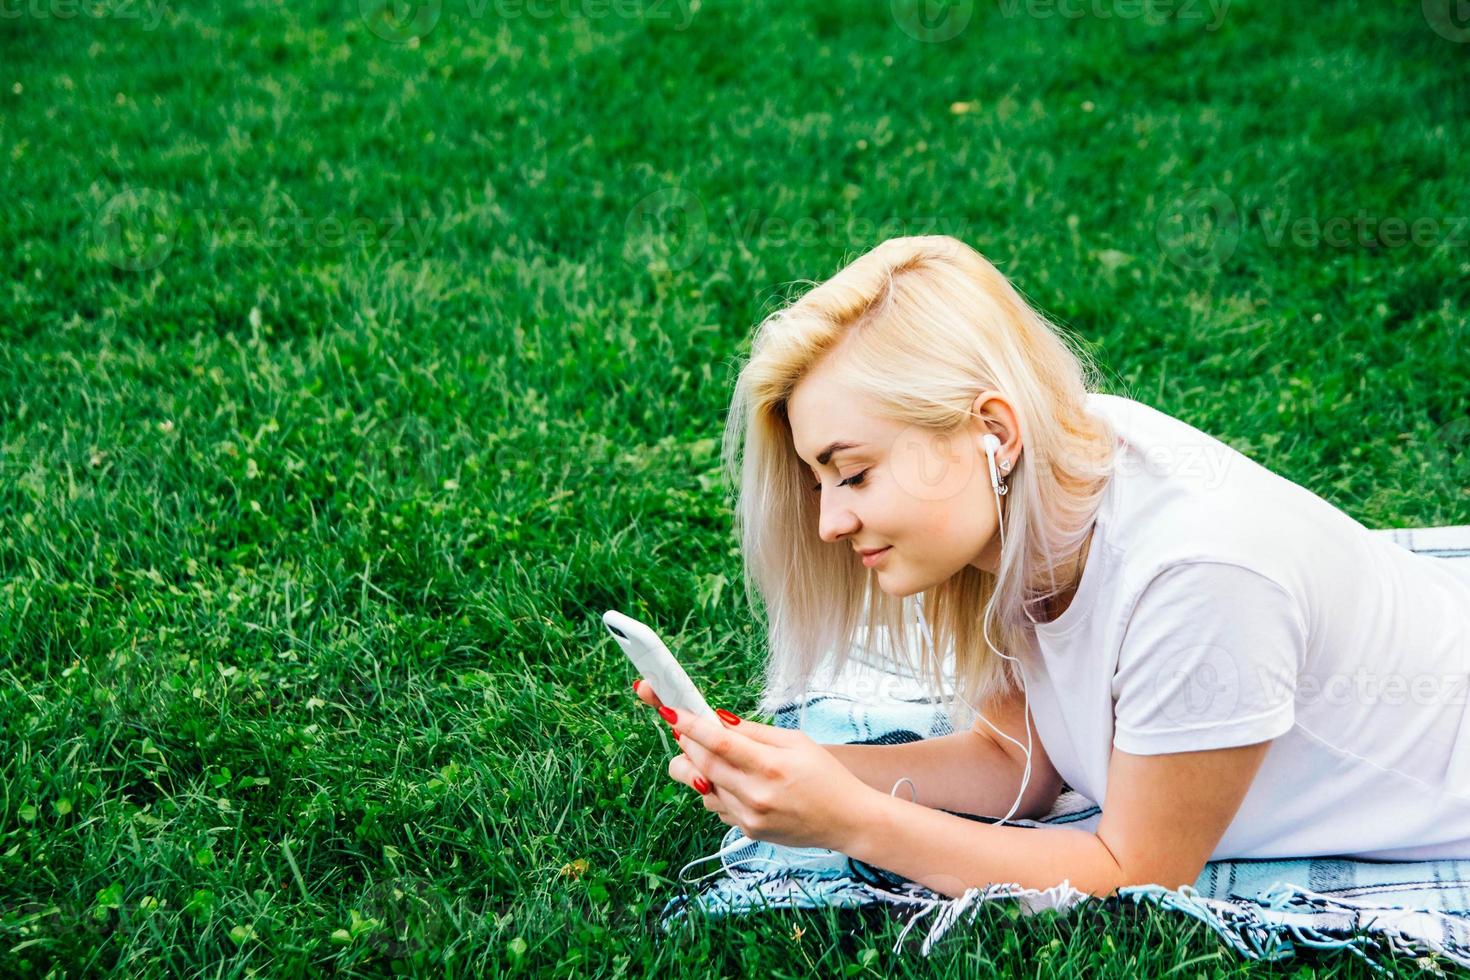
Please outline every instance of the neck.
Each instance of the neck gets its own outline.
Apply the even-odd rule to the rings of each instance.
[[[1074,574],[1066,588],[1051,600],[1050,606],[1044,614],[1043,622],[1051,622],[1058,618],[1066,611],[1075,595],[1080,583],[1093,534],[1091,527],[1078,552],[1077,562]]]

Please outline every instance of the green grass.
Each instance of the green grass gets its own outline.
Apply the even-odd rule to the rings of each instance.
[[[898,926],[828,913],[703,923],[681,941],[662,941],[650,926],[683,863],[713,850],[724,827],[665,772],[676,746],[627,688],[632,672],[598,622],[610,607],[656,624],[719,705],[749,708],[763,651],[739,598],[740,560],[715,459],[734,359],[762,313],[891,234],[944,231],[972,243],[1097,351],[1114,391],[1142,399],[1209,431],[1373,527],[1466,522],[1470,488],[1470,222],[1470,43],[1415,4],[1233,2],[1218,21],[1046,15],[1050,6],[973,3],[962,31],[915,19],[913,4],[662,0],[642,5],[446,0],[417,43],[357,2],[79,7],[29,0],[0,23],[0,665],[0,973],[43,976],[803,974],[1115,976],[1370,975],[1347,954],[1274,967],[1240,961],[1199,923],[1151,913],[1015,919],[995,908],[924,960],[890,953]],[[1435,220],[1436,233],[1399,246],[1373,232],[1314,246],[1305,232],[1357,216]]]

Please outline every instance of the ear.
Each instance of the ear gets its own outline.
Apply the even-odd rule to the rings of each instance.
[[[975,435],[977,451],[983,456],[985,451],[979,440],[987,433],[994,435],[1000,441],[1000,448],[997,454],[997,462],[1010,461],[1013,465],[1023,448],[1023,440],[1020,432],[1018,419],[1008,400],[1001,392],[992,388],[981,391],[971,404],[971,425]]]

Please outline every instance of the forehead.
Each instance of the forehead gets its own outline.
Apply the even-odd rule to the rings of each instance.
[[[787,402],[787,414],[791,429],[794,448],[798,455],[809,463],[816,463],[816,456],[834,442],[869,444],[877,439],[883,427],[883,421],[863,411],[860,401],[852,391],[825,372],[813,372],[801,380],[793,390]]]

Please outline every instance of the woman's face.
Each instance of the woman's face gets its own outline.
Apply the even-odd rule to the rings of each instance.
[[[795,450],[812,476],[808,491],[820,497],[819,534],[823,541],[854,550],[852,561],[862,564],[860,551],[887,548],[872,564],[880,588],[889,595],[907,596],[942,583],[967,565],[994,572],[999,560],[997,508],[980,439],[988,431],[1002,441],[997,461],[1014,459],[1020,448],[1012,411],[995,390],[982,392],[974,404],[989,420],[945,435],[868,414],[849,391],[824,370],[825,362],[796,385],[787,406]]]

